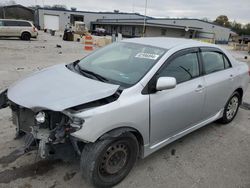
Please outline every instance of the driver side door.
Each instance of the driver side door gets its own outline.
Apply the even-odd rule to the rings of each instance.
[[[168,59],[165,63],[155,75],[155,81],[160,77],[172,77],[176,78],[177,84],[175,88],[166,90],[158,91],[150,94],[150,124],[151,128],[150,135],[150,144],[153,148],[158,143],[162,143],[169,138],[193,126],[198,123],[201,119],[203,106],[204,106],[205,94],[204,83],[204,79],[201,74],[201,67],[199,61],[198,48],[194,48],[190,49],[184,50],[178,52]]]

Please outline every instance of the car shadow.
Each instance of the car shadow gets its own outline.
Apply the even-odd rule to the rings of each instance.
[[[15,37],[0,37],[1,42],[2,41],[6,40],[7,41],[26,41],[24,40],[19,39],[21,38]],[[30,39],[30,40],[27,41],[37,41],[37,39],[33,38]]]

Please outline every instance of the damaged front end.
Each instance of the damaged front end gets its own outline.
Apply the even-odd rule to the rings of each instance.
[[[22,134],[24,133],[32,135],[34,141],[38,146],[38,150],[41,158],[47,158],[51,154],[55,154],[54,148],[55,145],[60,144],[70,143],[78,154],[80,154],[80,150],[77,144],[77,140],[73,137],[70,134],[80,129],[83,123],[82,119],[75,118],[71,118],[60,112],[50,111],[51,110],[46,110],[35,112],[32,110],[21,106],[9,101],[9,105],[12,111],[12,116],[13,124],[15,124],[17,128],[17,134]]]

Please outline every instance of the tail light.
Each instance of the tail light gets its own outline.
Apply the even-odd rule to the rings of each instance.
[[[33,32],[37,32],[37,28],[35,27],[33,27]]]
[[[250,68],[248,72],[249,74],[250,77]]]

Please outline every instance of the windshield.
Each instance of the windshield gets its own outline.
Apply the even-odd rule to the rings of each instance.
[[[121,85],[125,87],[131,86],[138,82],[150,69],[161,57],[165,52],[165,50],[160,48],[138,44],[121,42],[117,42],[110,45],[106,47],[102,48],[86,57],[79,62],[78,65],[81,70],[87,72],[87,73],[91,72],[98,76],[103,78],[103,81],[109,81],[109,82]]]

